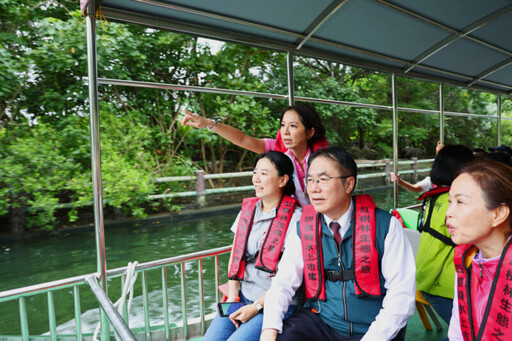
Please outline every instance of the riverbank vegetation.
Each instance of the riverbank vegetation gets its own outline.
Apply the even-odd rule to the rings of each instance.
[[[88,96],[85,22],[79,10],[77,1],[55,1],[3,0],[0,6],[0,154],[0,231],[20,234],[31,228],[51,230],[63,222],[57,215],[57,204],[72,203],[65,220],[76,222],[81,208],[92,200]],[[282,107],[288,105],[286,101],[250,97],[99,85],[100,107],[102,183],[106,205],[129,216],[142,217],[148,213],[178,208],[170,200],[148,201],[147,195],[177,190],[182,184],[158,184],[153,181],[155,177],[189,175],[199,169],[212,173],[248,170],[254,155],[227,142],[208,130],[193,130],[180,124],[183,107],[209,117],[217,117],[253,136],[274,137]],[[99,77],[287,94],[286,54],[228,43],[215,45],[193,37],[134,26],[103,22],[97,26]],[[325,61],[295,56],[295,95],[352,102],[391,105],[391,75]],[[326,125],[329,142],[347,147],[356,158],[380,159],[392,156],[392,117],[390,111],[356,107],[314,104]],[[399,117],[400,157],[433,157],[439,126],[439,115],[401,112]],[[446,143],[462,143],[472,148],[496,146],[496,119],[457,117],[452,115],[445,120]],[[496,115],[496,96],[458,88],[445,87],[445,111]],[[398,76],[398,106],[437,110],[439,105],[438,85]],[[503,144],[512,144],[512,125],[506,120],[502,127]],[[512,102],[506,99],[502,108],[505,116],[511,116]]]

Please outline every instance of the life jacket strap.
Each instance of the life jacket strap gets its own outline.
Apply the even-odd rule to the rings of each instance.
[[[337,271],[333,270],[325,270],[324,273],[324,277],[325,279],[333,282],[340,281],[345,281],[354,280],[355,278],[355,274],[353,270],[353,269],[349,270],[341,270]]]
[[[250,264],[256,262],[257,259],[260,253],[260,250],[259,250],[254,254],[252,255],[248,254],[246,255],[245,262],[246,264]],[[279,255],[278,260],[279,261],[281,260],[283,253],[282,251]]]
[[[256,260],[259,254],[259,250],[254,254],[252,255],[248,254],[246,255],[245,262],[246,266],[248,264],[254,263]]]

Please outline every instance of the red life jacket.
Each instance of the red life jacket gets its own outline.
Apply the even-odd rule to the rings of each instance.
[[[476,247],[472,245],[460,245],[455,248],[454,260],[457,276],[457,287],[459,311],[459,320],[463,337],[465,341],[482,340],[512,340],[512,256],[511,239],[506,244],[499,261],[489,294],[489,296],[480,328],[477,331],[473,321],[473,312],[472,305],[470,271],[469,267],[472,257],[477,251]]]
[[[429,191],[425,192],[419,197],[418,196],[417,200],[420,201],[432,196],[447,192],[451,189],[450,188],[449,186],[439,186]]]
[[[281,136],[280,130],[278,130],[275,140],[274,152],[275,151],[279,151],[283,153],[284,153],[289,150],[285,147],[285,146]],[[327,147],[328,143],[325,137],[323,137],[323,138],[314,142],[310,145],[311,151],[312,152],[314,152],[321,148]]]
[[[257,257],[255,268],[275,275],[277,265],[285,239],[288,226],[294,212],[297,201],[293,198],[285,195],[281,200],[277,208],[276,216],[272,220],[266,234]],[[251,230],[257,203],[260,198],[246,198],[243,201],[240,217],[232,251],[233,255],[228,275],[229,280],[243,280],[246,262],[246,254],[247,244]]]
[[[365,194],[354,196],[355,205],[353,213],[352,257],[353,261],[352,268],[356,296],[381,296],[379,272],[380,274],[378,254],[376,247],[376,221],[375,212],[376,206],[371,196]],[[321,215],[315,211],[312,205],[304,206],[299,226],[304,264],[304,275],[306,298],[311,299],[326,300],[322,246],[321,241]]]

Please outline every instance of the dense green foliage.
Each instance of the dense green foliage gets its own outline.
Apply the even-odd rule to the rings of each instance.
[[[0,0],[0,159],[0,218],[8,221],[13,233],[32,227],[51,229],[56,225],[56,204],[73,203],[67,219],[74,222],[80,207],[92,201],[87,84],[83,80],[87,73],[85,22],[78,10],[78,1],[28,1]],[[170,201],[149,202],[147,195],[176,190],[184,184],[157,184],[151,179],[164,176],[189,175],[201,168],[208,173],[244,170],[250,167],[252,155],[206,130],[196,130],[179,125],[183,107],[209,117],[215,116],[253,136],[274,137],[285,101],[243,96],[220,95],[101,85],[99,89],[102,161],[102,183],[106,205],[122,210],[129,216],[143,216],[152,210],[173,209]],[[286,60],[284,54],[231,44],[222,44],[218,53],[197,38],[133,26],[113,24],[98,25],[98,67],[100,77],[286,94]],[[298,56],[295,60],[296,95],[352,102],[391,105],[391,76],[373,71]],[[321,114],[331,143],[344,145],[358,158],[389,158],[392,153],[392,117],[390,111],[348,106],[317,104],[316,108]],[[399,112],[400,157],[432,157],[439,132],[438,115]],[[496,145],[496,119],[446,117],[446,143],[460,143],[473,147],[486,147]],[[494,115],[496,110],[494,95],[446,87],[445,110]],[[438,106],[438,85],[399,77],[399,106],[436,110]],[[512,144],[512,121],[505,121],[502,128],[503,143]],[[510,114],[512,103],[505,99],[502,111]]]

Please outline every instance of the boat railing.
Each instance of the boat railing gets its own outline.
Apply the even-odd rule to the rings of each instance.
[[[121,315],[120,315],[107,295],[98,282],[97,278],[93,276],[87,276],[86,280],[98,302],[105,313],[109,321],[113,326],[115,330],[119,336],[121,340],[125,341],[135,341],[136,339]]]
[[[168,340],[187,339],[191,336],[203,335],[206,330],[204,299],[203,266],[203,260],[212,258],[214,263],[215,293],[215,299],[218,303],[220,298],[218,289],[219,283],[219,256],[228,253],[231,249],[231,245],[213,249],[142,263],[135,266],[135,273],[140,273],[142,278],[142,298],[144,314],[144,328],[145,340],[150,340],[152,327],[149,316],[148,271],[161,271],[161,284],[163,307],[164,334],[162,339]],[[76,340],[83,340],[84,336],[89,336],[82,333],[82,327],[80,297],[80,287],[88,283],[105,312],[114,326],[119,336],[127,334],[129,330],[124,329],[123,324],[128,328],[129,320],[128,312],[125,304],[121,321],[112,310],[112,303],[99,285],[95,273],[87,274],[0,292],[0,303],[18,300],[20,317],[21,340],[26,341],[33,338],[29,334],[29,325],[26,298],[30,296],[46,294],[48,303],[49,340],[57,340],[57,327],[55,310],[54,291],[72,288],[76,335]],[[167,268],[171,266],[180,266],[180,282],[182,326],[181,331],[174,328],[172,331],[169,319],[168,277]],[[187,303],[185,265],[197,261],[198,273],[199,315],[199,323],[193,326],[195,330],[190,330],[187,312]],[[120,267],[106,271],[108,281],[120,277],[122,288],[126,279],[126,273],[127,267]],[[107,336],[103,335],[102,339],[108,339],[111,331],[107,328]]]
[[[195,181],[195,189],[191,191],[185,191],[168,193],[154,194],[148,196],[147,200],[155,200],[173,198],[196,197],[196,202],[201,207],[206,204],[206,195],[241,192],[254,190],[252,185],[242,186],[236,186],[221,188],[206,188],[206,180],[225,179],[248,177],[252,176],[253,171],[210,174],[205,174],[204,170],[199,170],[193,175],[179,176],[159,177],[152,180],[156,183],[181,182],[188,181]],[[393,168],[393,161],[388,158],[383,160],[358,162],[358,169],[373,168],[378,168],[383,167],[385,171],[358,175],[358,179],[389,178],[389,175]],[[423,159],[411,158],[411,160],[398,161],[398,166],[405,166],[410,165],[411,170],[400,170],[400,175],[412,175],[413,179],[417,179],[417,174],[429,172],[431,168],[419,168],[419,164],[427,164],[432,163],[435,159]],[[71,203],[62,203],[55,205],[55,208],[72,208],[77,204]],[[82,205],[93,205],[92,200],[81,204]],[[108,203],[109,199],[105,199],[103,203]]]
[[[211,174],[206,174],[201,170],[196,172],[194,176],[183,176],[155,178],[154,181],[157,183],[195,181],[195,190],[191,191],[157,194],[148,196],[148,199],[152,200],[168,198],[185,197],[196,196],[197,203],[202,207],[206,200],[206,195],[246,191],[253,190],[253,185],[245,186],[239,186],[223,188],[215,188],[207,189],[205,185],[205,180],[241,177],[247,177],[252,176],[253,171],[231,173]],[[357,179],[366,179],[388,177],[392,170],[393,164],[392,160],[385,159],[383,160],[368,162],[358,162],[358,169],[384,167],[384,172],[380,172],[365,174],[359,174]],[[411,174],[415,179],[419,173],[429,172],[430,168],[419,169],[419,164],[432,163],[435,159],[425,159],[419,160],[415,157],[410,160],[398,161],[399,166],[411,165],[411,170],[401,170],[400,174]]]

